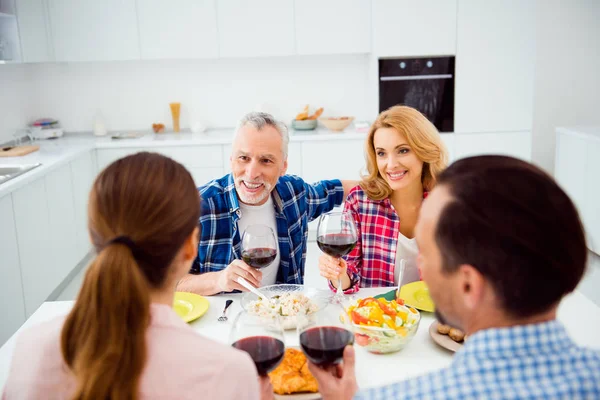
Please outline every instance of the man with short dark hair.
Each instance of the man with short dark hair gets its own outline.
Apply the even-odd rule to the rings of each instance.
[[[416,229],[416,237],[420,251],[418,262],[424,279],[427,283],[440,320],[464,330],[469,336],[463,348],[455,354],[451,367],[414,379],[357,393],[356,399],[461,399],[465,398],[530,399],[600,399],[600,352],[578,346],[570,339],[561,323],[556,320],[556,312],[561,299],[576,288],[584,273],[587,253],[584,231],[578,214],[571,200],[550,176],[531,164],[505,156],[484,156],[464,159],[452,164],[438,179],[438,184],[424,202]],[[344,363],[335,374],[310,365],[324,399],[352,399],[357,389],[354,373],[354,351],[349,346],[344,352]]]

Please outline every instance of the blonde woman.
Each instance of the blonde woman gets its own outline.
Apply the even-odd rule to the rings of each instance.
[[[405,260],[404,284],[420,279],[416,261],[418,250],[414,235],[414,229],[423,200],[435,185],[437,175],[447,166],[447,152],[435,127],[427,118],[414,108],[403,106],[395,106],[381,113],[370,129],[365,146],[368,175],[364,176],[360,184],[350,191],[345,203],[345,210],[352,214],[358,230],[358,243],[351,253],[342,260],[323,254],[319,260],[320,274],[330,281],[330,287],[335,290],[340,275],[343,289],[347,293],[355,293],[361,287],[394,286],[398,284],[401,259]]]

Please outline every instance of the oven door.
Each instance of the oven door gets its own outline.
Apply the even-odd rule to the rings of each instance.
[[[379,101],[379,111],[383,111],[395,105],[404,105],[412,107],[423,113],[436,127],[441,132],[453,132],[454,128],[454,57],[436,58],[380,60]]]

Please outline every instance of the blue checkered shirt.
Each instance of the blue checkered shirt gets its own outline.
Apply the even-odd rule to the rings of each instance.
[[[450,367],[413,379],[383,387],[364,390],[355,397],[356,400],[405,399],[600,399],[600,352],[576,346],[568,336],[563,326],[557,320],[539,324],[518,326],[509,328],[495,328],[478,332],[470,337],[461,350],[456,353]]]
[[[339,180],[321,181],[314,184],[307,184],[298,176],[287,175],[280,177],[271,195],[273,199],[276,220],[280,260],[280,266],[276,279],[276,283],[303,284],[306,246],[309,222],[335,207],[341,205],[344,199],[343,187]],[[200,223],[201,234],[198,250],[198,256],[192,266],[190,273],[198,274],[223,270],[235,259],[240,259],[241,252],[240,233],[236,225],[241,213],[232,175],[228,174],[199,188],[202,199]]]

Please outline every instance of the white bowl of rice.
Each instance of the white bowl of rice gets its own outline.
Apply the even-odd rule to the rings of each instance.
[[[278,314],[284,330],[295,329],[297,324],[297,315],[305,313],[309,314],[313,313],[322,308],[329,303],[332,295],[330,291],[326,290],[307,287],[302,285],[288,284],[280,284],[258,288],[262,293],[275,301],[273,302],[261,298],[250,292],[244,294],[241,303],[242,308],[251,314],[268,317],[273,314]]]

